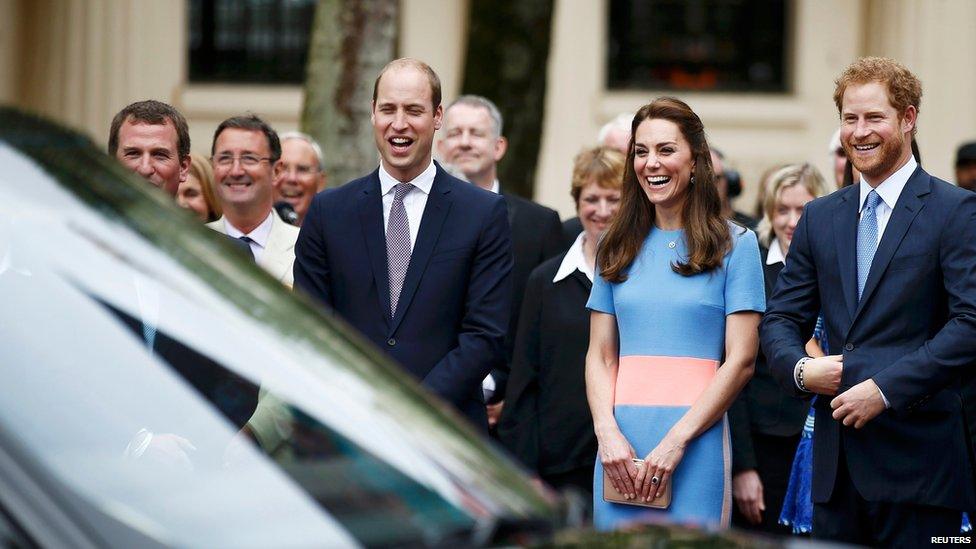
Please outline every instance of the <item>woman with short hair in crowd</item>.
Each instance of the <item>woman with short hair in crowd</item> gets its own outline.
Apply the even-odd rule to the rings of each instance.
[[[532,272],[528,280],[518,328],[514,354],[500,427],[500,440],[528,467],[555,489],[572,488],[591,499],[593,469],[597,446],[587,402],[584,371],[590,316],[585,307],[592,285],[598,243],[618,208],[625,161],[623,153],[608,147],[596,147],[581,151],[574,160],[571,191],[583,229],[568,251],[541,264]]]

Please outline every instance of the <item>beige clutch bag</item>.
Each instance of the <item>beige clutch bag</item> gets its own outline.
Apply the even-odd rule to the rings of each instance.
[[[607,471],[604,469],[604,478],[603,487],[604,501],[614,503],[646,507],[657,509],[666,509],[670,506],[672,497],[672,486],[673,482],[668,483],[664,492],[661,496],[654,499],[649,502],[645,502],[642,498],[637,498],[630,500],[616,490],[613,485]],[[639,469],[645,465],[643,459],[634,459],[633,462]],[[673,475],[671,479],[673,481]]]

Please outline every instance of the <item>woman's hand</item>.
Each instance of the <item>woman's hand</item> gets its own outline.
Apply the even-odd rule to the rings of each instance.
[[[638,471],[633,462],[636,454],[633,448],[620,431],[616,430],[599,438],[599,454],[604,468],[617,492],[624,495],[628,499],[634,499],[637,495],[634,481]]]
[[[645,502],[649,502],[664,494],[667,485],[684,455],[686,444],[670,433],[646,456],[644,466],[640,468],[635,481],[635,486],[637,493]]]

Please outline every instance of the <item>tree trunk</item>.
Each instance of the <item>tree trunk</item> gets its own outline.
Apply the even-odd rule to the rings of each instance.
[[[324,166],[330,186],[337,186],[370,172],[378,165],[378,155],[374,141],[370,119],[373,82],[380,69],[395,58],[399,2],[395,0],[319,0],[313,26],[305,86],[305,99],[301,127],[321,144],[325,158]]]
[[[534,180],[541,140],[553,4],[553,0],[470,0],[469,37],[462,88],[463,92],[485,96],[497,104],[504,120],[503,132],[509,142],[508,152],[499,165],[499,180],[506,190],[529,198],[533,196]]]

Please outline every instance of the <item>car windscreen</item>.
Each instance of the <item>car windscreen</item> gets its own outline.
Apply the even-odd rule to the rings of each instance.
[[[0,424],[53,476],[92,505],[155,538],[178,545],[237,546],[322,544],[322,539],[369,545],[444,545],[500,520],[548,518],[553,514],[553,500],[530,485],[514,466],[339,322],[284,290],[222,239],[167,203],[167,199],[70,134],[47,133],[51,128],[0,109],[0,189],[0,364],[6,381],[0,403]]]

